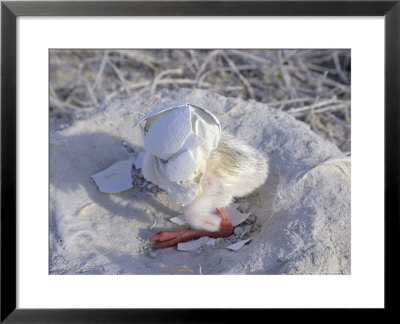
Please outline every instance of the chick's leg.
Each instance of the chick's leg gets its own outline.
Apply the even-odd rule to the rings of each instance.
[[[219,230],[214,232],[202,230],[190,230],[173,232],[169,231],[163,231],[158,233],[151,238],[151,241],[156,243],[153,246],[154,249],[158,249],[170,247],[174,246],[180,243],[196,239],[202,237],[207,236],[212,238],[225,237],[231,235],[233,231],[233,227],[226,208],[224,207],[217,210],[217,215],[221,216],[221,221]]]

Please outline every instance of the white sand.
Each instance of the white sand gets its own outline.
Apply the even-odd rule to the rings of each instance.
[[[50,133],[50,270],[51,274],[200,274],[225,274],[350,274],[350,160],[342,155],[338,148],[313,133],[309,127],[286,114],[258,103],[223,97],[209,92],[197,90],[180,90],[171,92],[163,91],[153,96],[145,95],[123,98],[59,131]],[[134,158],[144,149],[139,129],[131,126],[141,117],[153,110],[168,104],[185,101],[207,108],[219,118],[223,127],[269,155],[272,172],[266,184],[248,197],[238,199],[239,209],[252,214],[229,239],[216,239],[214,246],[205,244],[193,251],[187,252],[178,251],[176,247],[153,251],[148,239],[159,230],[185,228],[167,220],[183,212],[181,208],[173,203],[165,193],[155,188],[148,188],[136,171],[134,188],[118,194],[106,194],[99,191],[91,176],[119,161]],[[227,246],[244,239],[252,239],[238,251],[228,250]]]

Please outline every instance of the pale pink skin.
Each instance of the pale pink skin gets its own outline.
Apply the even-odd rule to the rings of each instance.
[[[221,221],[219,230],[214,232],[203,230],[197,230],[175,231],[177,232],[169,231],[163,231],[158,233],[151,238],[151,241],[156,243],[153,246],[154,249],[160,249],[174,246],[180,243],[185,242],[206,236],[213,238],[226,237],[230,236],[233,232],[233,227],[226,208],[225,207],[216,209],[217,215],[221,217]]]

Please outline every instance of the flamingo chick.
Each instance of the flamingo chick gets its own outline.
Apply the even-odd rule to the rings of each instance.
[[[177,104],[170,106],[164,107],[146,116],[140,120],[146,152],[143,161],[142,172],[145,179],[159,186],[167,191],[172,200],[183,206],[184,214],[187,221],[193,229],[182,231],[163,231],[158,233],[151,238],[154,249],[171,247],[180,243],[206,236],[214,238],[226,237],[232,234],[233,227],[226,208],[234,198],[246,196],[264,183],[268,175],[268,160],[265,155],[225,131],[221,131],[221,127],[217,118],[210,112],[202,108],[189,104]]]

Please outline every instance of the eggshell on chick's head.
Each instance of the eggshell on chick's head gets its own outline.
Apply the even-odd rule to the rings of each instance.
[[[153,123],[143,138],[146,151],[164,160],[167,160],[181,148],[190,134],[192,130],[190,116],[190,111],[187,109],[174,109],[158,117]]]
[[[159,180],[157,184],[168,192],[171,198],[180,204],[185,205],[191,202],[201,191],[200,185],[206,166],[206,162],[212,150],[216,149],[218,145],[221,131],[221,127],[217,118],[206,109],[189,104],[177,104],[158,109],[145,116],[139,122],[146,152],[154,157],[151,167],[155,169],[151,173],[156,174]]]

